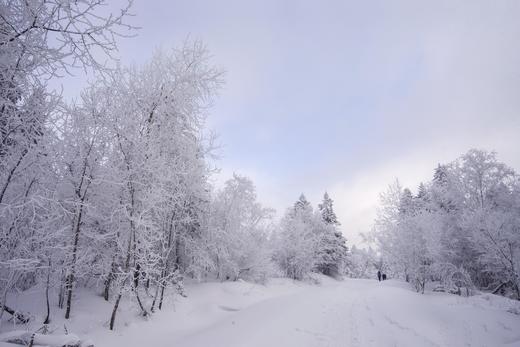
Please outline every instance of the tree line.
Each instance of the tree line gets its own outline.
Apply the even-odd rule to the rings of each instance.
[[[215,170],[211,163],[215,150],[212,137],[206,135],[205,120],[223,82],[223,72],[211,62],[209,53],[201,42],[186,41],[180,48],[156,52],[145,65],[108,67],[103,61],[116,53],[118,36],[132,36],[135,28],[126,23],[132,2],[115,14],[104,14],[105,1],[13,1],[0,3],[0,206],[0,321],[5,312],[23,324],[30,318],[8,304],[11,293],[37,287],[44,289],[47,312],[42,322],[50,323],[55,301],[67,319],[73,315],[78,286],[95,287],[112,306],[108,327],[113,330],[122,298],[130,298],[144,317],[162,309],[167,292],[184,294],[182,284],[184,278],[229,280],[244,279],[262,281],[275,274],[303,280],[313,270],[334,276],[344,273],[347,250],[328,194],[315,212],[303,195],[278,224],[273,218],[273,210],[262,206],[257,200],[254,184],[250,179],[235,174],[221,189],[214,189],[209,180]],[[48,85],[77,68],[87,69],[96,76],[75,101],[66,101]]]
[[[440,290],[469,292],[473,288],[504,294],[520,299],[520,182],[518,174],[511,168],[498,160],[494,152],[473,149],[450,163],[437,166],[431,181],[420,184],[415,195],[409,188],[403,188],[397,180],[381,196],[381,204],[372,235],[381,252],[382,259],[394,274],[414,284],[417,290],[423,292],[428,282],[440,283]]]

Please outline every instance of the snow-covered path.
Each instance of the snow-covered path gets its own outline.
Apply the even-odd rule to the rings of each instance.
[[[481,295],[468,299],[446,294],[416,294],[405,283],[390,281],[380,283],[369,280],[346,280],[341,282],[329,281],[319,286],[301,285],[289,289],[281,285],[264,288],[244,283],[232,284],[209,284],[197,286],[187,302],[179,302],[177,312],[162,313],[154,317],[152,321],[132,324],[118,334],[102,338],[103,342],[96,345],[119,346],[180,346],[184,347],[237,346],[453,346],[520,346],[520,316],[505,311],[510,301],[491,295]]]

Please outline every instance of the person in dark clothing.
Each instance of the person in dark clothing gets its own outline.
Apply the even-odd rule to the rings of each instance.
[[[382,277],[383,281],[387,279],[387,275],[386,274],[382,274]]]
[[[378,270],[377,275],[379,281],[381,281],[381,271]]]

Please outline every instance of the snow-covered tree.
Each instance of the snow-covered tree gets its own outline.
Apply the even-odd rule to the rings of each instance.
[[[435,170],[432,182],[420,186],[416,197],[408,190],[395,185],[387,194],[383,195],[381,211],[374,227],[374,237],[381,251],[390,262],[393,271],[414,283],[419,291],[423,291],[426,282],[437,279],[448,286],[456,282],[460,293],[460,285],[469,288],[474,284],[481,288],[495,291],[499,289],[509,288],[513,295],[520,298],[518,279],[518,256],[520,249],[518,237],[519,222],[517,217],[519,209],[518,176],[513,170],[497,160],[496,154],[478,150],[471,150],[458,159],[446,165],[439,165]]]
[[[327,192],[325,192],[322,203],[318,205],[320,211],[323,219],[325,223],[332,225],[338,225],[340,224],[335,213],[333,209],[333,201],[329,196]]]
[[[319,247],[320,236],[314,228],[315,215],[313,212],[313,208],[302,193],[293,208],[289,208],[286,212],[280,223],[280,229],[275,236],[275,258],[281,270],[287,277],[295,279],[302,279],[309,275],[315,269],[317,262],[317,254]]]
[[[374,279],[376,275],[378,263],[378,257],[375,251],[370,247],[368,249],[358,248],[354,244],[350,250],[347,275],[354,278],[365,278]]]
[[[106,71],[104,64],[116,49],[116,35],[131,34],[130,28],[125,22],[131,3],[126,4],[120,13],[112,14],[105,9],[106,1],[16,1],[0,2],[0,141],[0,282],[5,285],[0,303],[0,316],[4,311],[7,293],[15,287],[22,290],[32,286],[45,272],[47,287],[53,282],[52,278],[64,260],[67,246],[59,242],[65,235],[61,222],[66,214],[58,192],[61,187],[63,176],[61,159],[66,157],[66,153],[58,149],[64,140],[58,130],[64,123],[61,97],[48,86],[50,81],[79,68],[89,69],[94,72]]]
[[[209,226],[207,243],[215,265],[216,277],[220,279],[230,279],[235,280],[239,278],[263,281],[272,273],[274,268],[271,262],[272,254],[268,236],[273,210],[262,207],[257,200],[254,184],[249,178],[235,174],[232,179],[228,180],[222,190],[218,192],[212,204],[211,215],[211,222]]]
[[[66,307],[65,318],[70,318],[73,290],[78,274],[88,274],[88,268],[78,272],[78,268],[91,262],[78,258],[87,257],[92,257],[92,252],[81,252],[80,241],[87,245],[92,244],[92,232],[101,232],[94,229],[99,217],[98,209],[104,206],[92,198],[94,190],[99,187],[108,179],[103,166],[108,150],[110,134],[103,119],[107,111],[108,101],[104,90],[89,89],[82,94],[82,106],[73,106],[65,110],[59,130],[61,139],[58,150],[61,154],[56,166],[56,173],[61,184],[57,196],[64,212],[64,225],[68,224],[70,232],[66,243],[67,251],[64,267],[65,271]],[[88,229],[88,234],[84,236],[84,229]]]
[[[317,270],[322,273],[331,276],[337,276],[345,271],[345,267],[347,263],[348,251],[346,244],[346,239],[338,228],[339,222],[333,208],[333,201],[326,192],[320,205],[319,203],[319,212],[321,216],[321,221],[315,226],[320,238],[320,243],[318,253],[318,257]]]
[[[209,64],[207,51],[202,44],[196,42],[167,53],[158,52],[150,63],[141,68],[121,71],[115,78],[111,87],[115,90],[113,111],[109,122],[114,135],[114,145],[109,161],[119,188],[119,230],[116,250],[122,261],[118,266],[116,279],[118,290],[111,321],[112,327],[119,302],[124,293],[132,290],[144,316],[148,313],[138,294],[141,277],[146,283],[153,281],[163,287],[170,283],[174,271],[188,272],[191,260],[199,245],[193,245],[201,236],[202,212],[209,201],[207,181],[209,169],[205,160],[209,149],[202,140],[202,130],[205,112],[221,83],[221,71]]]
[[[320,206],[320,210],[315,211],[302,193],[293,208],[288,209],[280,224],[280,230],[275,236],[275,259],[286,276],[296,279],[303,279],[314,271],[320,272],[333,277],[344,273],[347,262],[347,250],[345,239],[337,228],[338,223],[337,219],[331,219],[335,216],[332,206],[332,201],[326,194],[324,201]],[[324,214],[328,219],[324,220]]]

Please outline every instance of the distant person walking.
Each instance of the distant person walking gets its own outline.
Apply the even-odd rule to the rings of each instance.
[[[379,281],[381,281],[381,277],[382,275],[380,270],[378,270],[377,275]]]
[[[382,277],[383,281],[387,279],[387,275],[386,274],[382,274]]]

